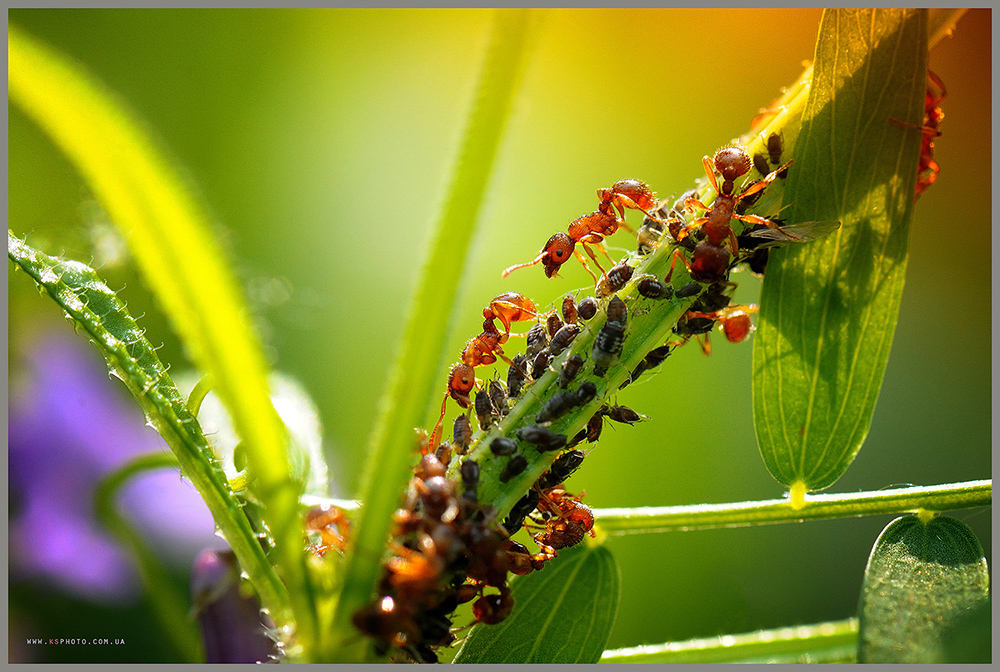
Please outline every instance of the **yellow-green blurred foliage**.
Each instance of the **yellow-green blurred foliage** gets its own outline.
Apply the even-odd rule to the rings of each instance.
[[[444,191],[489,35],[490,12],[475,10],[10,10],[10,20],[87,65],[141,114],[201,190],[254,305],[273,366],[302,380],[321,410],[331,467],[341,495],[352,495],[412,289]],[[479,328],[482,307],[499,291],[521,291],[544,308],[570,292],[586,291],[589,279],[576,262],[565,265],[562,279],[549,280],[535,267],[500,279],[503,267],[532,259],[548,236],[596,206],[596,189],[632,176],[650,183],[662,198],[681,193],[703,174],[700,157],[748,130],[751,119],[799,75],[812,54],[820,10],[546,10],[489,186],[463,281],[448,347],[453,359]],[[894,346],[869,439],[836,491],[872,490],[900,483],[930,484],[990,477],[991,14],[981,9],[967,14],[929,60],[949,89],[936,154],[942,174],[914,209],[908,277]],[[854,613],[867,553],[888,517],[613,539],[608,543],[623,569],[623,601],[611,648],[847,617]],[[750,395],[751,340],[732,346],[719,337],[708,359],[692,344],[676,352],[658,373],[623,391],[618,399],[652,419],[634,427],[609,427],[570,485],[593,506],[663,505],[775,498],[783,492],[767,473],[755,448]],[[109,237],[81,182],[35,126],[9,107],[9,226],[46,251],[104,263],[103,274],[142,319],[163,360],[184,367],[183,354],[131,265],[106,255]],[[11,371],[18,370],[18,347],[38,328],[70,329],[22,276],[10,276]],[[990,549],[990,513],[960,513]],[[760,282],[743,273],[737,300],[757,301]],[[609,246],[631,250],[635,238],[619,232]],[[450,359],[440,363],[442,393]]]

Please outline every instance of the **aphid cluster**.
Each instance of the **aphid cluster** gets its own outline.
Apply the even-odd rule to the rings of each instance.
[[[362,632],[374,639],[376,653],[383,656],[393,648],[413,661],[423,663],[438,662],[434,647],[448,645],[455,641],[451,615],[459,604],[472,601],[475,621],[490,624],[499,623],[508,616],[514,604],[507,583],[509,568],[507,536],[495,523],[495,509],[478,504],[477,492],[480,473],[479,463],[469,459],[463,460],[459,469],[460,479],[447,478],[447,458],[443,461],[433,452],[425,452],[417,467],[404,504],[394,515],[395,530],[390,548],[392,555],[385,564],[376,600],[352,614],[353,623]],[[436,453],[446,455],[450,450],[443,445]]]
[[[658,202],[648,184],[626,179],[598,192],[598,209],[573,221],[566,232],[553,235],[533,261],[508,267],[502,274],[541,263],[549,278],[574,255],[595,280],[594,296],[577,301],[567,294],[559,309],[541,314],[529,298],[514,292],[501,293],[485,307],[482,333],[469,340],[449,374],[440,416],[422,450],[404,505],[396,512],[394,538],[377,599],[354,615],[355,626],[374,639],[380,653],[395,649],[417,662],[436,662],[434,648],[454,642],[450,615],[458,604],[472,601],[475,621],[490,624],[504,620],[514,607],[506,576],[540,570],[563,549],[580,543],[594,528],[593,512],[563,486],[587,455],[576,446],[598,441],[606,420],[629,425],[648,419],[626,406],[595,401],[609,395],[607,372],[618,363],[630,330],[629,308],[619,294],[631,284],[639,296],[640,308],[631,318],[646,312],[641,302],[694,299],[673,327],[677,339],[651,349],[620,385],[621,389],[663,363],[676,347],[695,337],[707,355],[711,349],[708,334],[717,323],[731,343],[741,341],[753,330],[750,315],[757,307],[730,305],[734,285],[728,271],[746,261],[755,272],[762,272],[770,246],[809,240],[834,230],[839,222],[812,222],[789,226],[784,221],[746,213],[776,179],[784,177],[793,161],[782,162],[783,143],[779,134],[765,139],[766,152],[750,156],[743,147],[726,146],[702,162],[715,199],[707,206],[694,188],[670,204]],[[645,256],[667,243],[673,247],[670,269],[662,279],[637,271],[634,255],[614,264],[602,242],[625,224],[625,209],[639,210],[646,215],[637,233],[638,255]],[[539,469],[549,465],[499,523],[496,510],[479,502],[481,472],[490,474],[490,484],[521,484],[529,467]],[[317,514],[310,527],[316,551],[342,547],[347,530],[335,514]],[[511,336],[511,324],[521,321],[536,321],[525,334],[525,350],[509,359],[502,349]],[[452,441],[440,441],[449,396],[464,410],[454,421]],[[476,380],[476,369],[501,360],[508,365],[506,379]],[[685,265],[691,281],[676,286],[671,280],[678,259]],[[538,547],[537,553],[509,537],[523,528]],[[569,426],[583,409],[591,414],[585,427]],[[591,271],[577,243],[602,272],[600,278]],[[755,167],[762,179],[735,184]],[[607,272],[599,262],[594,247],[612,262]],[[552,386],[537,383],[551,371]],[[733,230],[733,219],[743,223],[740,234]],[[474,411],[480,433],[475,433],[471,416]],[[581,346],[576,339],[586,332],[588,339]],[[453,452],[459,460],[448,470]]]

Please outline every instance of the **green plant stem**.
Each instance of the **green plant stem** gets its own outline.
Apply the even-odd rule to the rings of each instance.
[[[164,633],[186,662],[204,662],[204,654],[201,643],[201,637],[194,623],[188,616],[190,602],[186,595],[176,589],[175,580],[155,553],[116,508],[116,498],[123,485],[131,478],[145,471],[167,468],[179,470],[179,462],[172,453],[164,452],[140,456],[106,477],[98,485],[94,494],[95,513],[98,520],[110,533],[114,535],[135,561],[145,593],[161,626]]]
[[[802,626],[763,630],[750,633],[695,639],[679,642],[625,648],[604,651],[600,663],[807,663],[855,662],[858,632],[857,618],[843,620]]]
[[[681,506],[595,509],[595,531],[600,535],[617,535],[746,526],[754,524],[767,524],[912,512],[934,512],[991,505],[992,480],[983,480],[933,486],[911,487],[850,494],[807,495],[803,508],[793,508],[789,499]]]

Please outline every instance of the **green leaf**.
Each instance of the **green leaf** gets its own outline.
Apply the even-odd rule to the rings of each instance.
[[[992,663],[992,601],[989,597],[963,615],[955,619],[947,630],[941,634],[941,662],[950,663]]]
[[[515,606],[512,614],[500,624],[491,626],[479,625],[472,630],[455,659],[456,663],[595,663],[600,660],[615,621],[620,599],[620,570],[612,554],[602,546],[592,547],[583,545],[565,550],[542,570],[519,578],[511,583]]]
[[[890,122],[890,118],[916,125],[922,124],[927,65],[927,14],[925,10],[829,10],[824,13],[817,44],[813,80],[795,150],[795,169],[789,173],[786,195],[791,222],[839,220],[843,226],[831,236],[807,245],[793,245],[773,252],[762,291],[760,318],[754,345],[754,420],[760,452],[772,476],[798,493],[829,487],[844,473],[856,455],[868,431],[891,346],[904,279],[921,131]]]
[[[138,265],[200,371],[209,374],[244,443],[254,481],[254,493],[265,506],[275,545],[274,559],[281,564],[293,601],[303,597],[304,563],[297,503],[303,486],[291,477],[286,454],[287,433],[269,399],[264,354],[249,324],[248,311],[235,278],[210,232],[209,220],[195,193],[131,110],[88,71],[9,24],[9,97],[52,138],[86,181],[116,226],[121,230]],[[309,641],[314,629],[311,604],[296,603],[298,637]],[[272,614],[279,626],[285,625],[285,614]]]
[[[910,662],[934,662],[942,660],[941,636],[960,618],[988,599],[989,575],[982,547],[975,535],[967,525],[953,518],[939,517],[925,523],[917,516],[905,516],[892,521],[882,532],[875,544],[866,567],[859,608],[859,662],[887,663]]]
[[[273,570],[239,502],[230,492],[225,476],[210,449],[198,421],[189,410],[155,351],[121,301],[91,268],[81,263],[54,258],[36,250],[9,233],[8,256],[35,281],[93,341],[116,377],[120,378],[143,410],[149,422],[163,437],[180,465],[182,475],[190,480],[204,500],[221,532],[236,554],[243,568],[259,594],[263,605],[276,615],[288,614],[288,598],[285,588]]]

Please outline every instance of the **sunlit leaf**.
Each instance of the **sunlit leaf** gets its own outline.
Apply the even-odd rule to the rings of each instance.
[[[582,546],[561,551],[557,559],[546,565],[544,569],[516,579],[511,585],[515,606],[512,615],[498,625],[475,627],[455,659],[456,663],[597,663],[609,638],[618,610],[620,594],[620,571],[612,554],[604,546],[592,548]]]
[[[789,175],[786,196],[791,222],[840,220],[842,227],[829,236],[807,245],[795,245],[772,252],[762,293],[760,318],[754,346],[754,418],[759,447],[768,469],[777,481],[800,490],[822,490],[836,481],[850,465],[868,432],[888,358],[902,292],[921,132],[889,121],[922,124],[927,64],[927,15],[925,10],[832,10],[824,13],[817,46],[813,81],[795,150],[795,168]]]
[[[987,599],[989,586],[989,574],[982,547],[975,535],[967,525],[953,518],[939,517],[925,523],[917,515],[895,519],[886,527],[876,542],[866,568],[859,609],[859,662],[935,662],[941,660],[941,636],[958,620]]]

